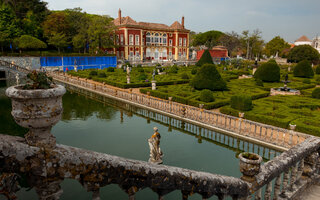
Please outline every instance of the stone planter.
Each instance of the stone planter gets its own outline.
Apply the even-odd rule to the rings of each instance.
[[[292,124],[289,124],[289,125],[290,130],[295,130],[296,126],[297,125]]]
[[[240,172],[244,175],[240,178],[243,180],[249,182],[253,182],[254,180],[254,176],[260,172],[260,166],[262,161],[262,157],[257,154],[253,153],[244,152],[244,153],[239,154],[240,166]]]
[[[23,90],[21,85],[19,86],[14,86],[10,87],[6,90],[6,94],[12,101],[12,114],[17,124],[30,130],[25,136],[27,143],[32,146],[44,147],[51,148],[55,147],[56,141],[54,136],[50,132],[53,125],[54,125],[60,120],[63,111],[62,104],[62,97],[66,90],[63,86],[59,85],[55,85],[53,88],[47,89]]]

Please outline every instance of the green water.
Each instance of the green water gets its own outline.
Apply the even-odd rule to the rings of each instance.
[[[239,169],[239,161],[236,156],[241,150],[227,144],[227,142],[215,142],[208,139],[200,138],[196,136],[192,133],[178,128],[170,127],[165,123],[141,116],[142,109],[132,108],[127,105],[119,103],[112,105],[113,101],[102,103],[79,94],[67,92],[63,97],[63,102],[64,112],[61,121],[53,127],[52,132],[56,137],[58,143],[87,149],[132,159],[147,161],[149,156],[149,148],[146,140],[153,134],[153,126],[158,127],[161,135],[161,148],[164,154],[164,164],[196,170],[237,177],[241,176]],[[0,134],[18,135],[22,136],[26,130],[16,125],[10,114],[11,108],[10,100],[4,96],[4,85],[2,84],[0,99]],[[64,192],[60,199],[91,199],[91,193],[87,192],[77,181],[71,180],[66,180],[61,184]],[[116,185],[111,185],[101,188],[101,199],[127,199],[127,195]],[[157,199],[157,195],[149,189],[145,189],[137,193],[136,199]],[[19,194],[19,199],[37,199],[34,190],[27,192],[23,189]],[[181,199],[181,195],[179,191],[175,191],[167,195],[165,199]],[[253,144],[248,144],[241,141],[240,145],[251,148]],[[190,199],[201,199],[199,195],[193,195]],[[256,151],[261,147],[256,146],[252,148]],[[155,117],[155,112],[150,114]]]

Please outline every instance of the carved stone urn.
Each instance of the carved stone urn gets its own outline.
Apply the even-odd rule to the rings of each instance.
[[[254,176],[260,172],[260,166],[262,161],[262,157],[259,155],[254,153],[244,152],[239,154],[240,164],[240,172],[244,175],[240,178],[243,180],[249,182],[253,182],[254,180]]]
[[[40,147],[51,148],[55,147],[56,143],[55,137],[51,134],[51,130],[52,126],[56,124],[60,120],[63,111],[62,104],[62,97],[66,91],[65,87],[60,85],[54,85],[53,88],[47,89],[29,89],[31,90],[23,89],[23,85],[9,87],[6,91],[6,95],[12,100],[12,111],[11,113],[15,120],[17,124],[30,130],[25,136],[27,143],[32,146],[36,146]]]

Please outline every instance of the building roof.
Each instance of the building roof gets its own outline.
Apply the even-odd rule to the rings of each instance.
[[[158,23],[142,22],[138,22],[132,19],[131,17],[127,16],[125,17],[121,17],[121,24],[119,17],[113,20],[114,25],[117,26],[137,26],[152,29],[156,29],[175,30],[182,30],[189,31],[183,27],[178,21],[176,21],[170,26],[169,26],[165,24]]]
[[[311,40],[304,35],[302,36],[298,39],[294,42],[311,42]]]

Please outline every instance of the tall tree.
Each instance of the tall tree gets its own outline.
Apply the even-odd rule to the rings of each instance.
[[[245,49],[247,59],[251,59],[254,57],[260,57],[262,50],[262,49],[264,42],[262,39],[261,33],[262,33],[259,29],[255,29],[251,34],[249,30],[246,30],[242,32],[241,40],[243,48],[244,49]]]
[[[54,33],[51,35],[50,36],[48,40],[48,44],[55,46],[58,50],[59,54],[62,47],[63,48],[64,48],[68,46],[68,41],[66,35],[63,33]]]
[[[236,32],[232,31],[231,33],[226,33],[219,38],[219,44],[226,47],[228,50],[229,56],[232,56],[235,51],[237,51],[237,49],[241,47],[240,37]]]
[[[265,49],[265,54],[268,56],[274,56],[278,54],[281,58],[284,54],[284,50],[290,48],[290,46],[284,39],[279,36],[276,36],[266,44]]]
[[[211,30],[213,31],[208,31],[204,33],[199,33],[195,35],[194,34],[192,46],[197,46],[204,45],[209,48],[209,49],[218,44],[219,40],[219,38],[225,34],[219,31]]]

